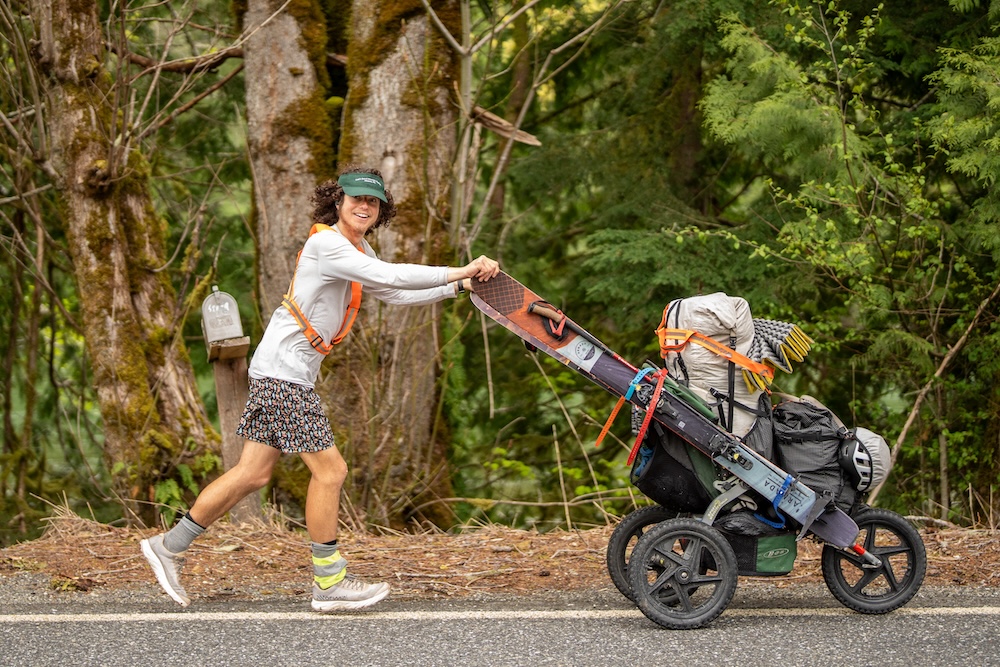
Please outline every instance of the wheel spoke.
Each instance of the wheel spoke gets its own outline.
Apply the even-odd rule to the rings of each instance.
[[[721,574],[707,575],[698,574],[692,577],[692,584],[699,586],[703,586],[707,584],[719,583],[723,581],[724,579]]]
[[[693,609],[693,605],[687,588],[683,586],[678,586],[674,588],[676,589],[677,597],[684,611],[690,613]]]
[[[889,556],[903,554],[912,554],[912,549],[903,544],[894,546],[877,547],[872,550],[872,553],[879,557],[884,556]]]
[[[665,587],[670,589],[675,595],[679,595],[679,592],[674,585],[673,574],[676,570],[676,568],[669,572],[665,571],[659,574],[654,582],[650,585],[648,590],[650,594],[654,594],[659,597],[662,591]]]
[[[701,538],[697,537],[691,537],[683,550],[683,556],[685,563],[690,566],[694,566],[700,561],[696,558],[700,557],[704,547]]]
[[[881,568],[874,569],[862,570],[862,576],[858,581],[851,589],[855,593],[861,595],[865,595],[864,590],[866,587],[881,576]]]
[[[861,569],[864,561],[861,557],[852,552],[846,551],[838,551],[838,560],[843,561],[847,561],[859,569]]]
[[[883,559],[883,564],[881,570],[886,582],[892,591],[895,592],[900,589],[900,584],[896,577],[890,559]]]
[[[654,548],[655,553],[659,554],[663,559],[670,562],[673,566],[671,572],[675,571],[678,567],[683,567],[687,565],[687,560],[682,554],[678,554],[668,548],[663,548],[659,545],[655,545]],[[666,568],[666,563],[656,563],[660,566]]]

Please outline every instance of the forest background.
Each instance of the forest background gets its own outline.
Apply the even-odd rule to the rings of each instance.
[[[998,526],[1000,470],[1000,289],[997,179],[1000,173],[1000,4],[968,0],[895,0],[884,3],[720,0],[344,0],[117,2],[1,0],[0,5],[0,239],[3,449],[0,455],[0,545],[32,538],[57,504],[105,522],[150,526],[171,521],[221,469],[215,389],[202,338],[200,305],[215,284],[238,299],[246,335],[255,343],[282,294],[309,226],[309,193],[346,163],[377,166],[395,195],[401,215],[373,240],[383,259],[457,265],[484,253],[634,363],[659,357],[653,330],[669,300],[718,290],[747,298],[756,316],[798,323],[817,343],[807,359],[774,383],[781,393],[816,395],[847,422],[882,433],[893,447],[896,464],[877,504],[966,526]],[[368,300],[350,338],[327,359],[318,386],[352,472],[345,491],[344,520],[355,527],[424,528],[487,522],[539,528],[603,524],[643,501],[627,482],[628,419],[615,424],[613,445],[591,448],[614,398],[487,323],[465,299],[425,308],[393,309]],[[293,524],[300,522],[307,473],[291,456],[261,498]]]

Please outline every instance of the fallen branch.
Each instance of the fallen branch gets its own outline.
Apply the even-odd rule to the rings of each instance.
[[[948,521],[927,516],[907,515],[904,518],[912,523],[918,524],[929,525],[941,528],[952,529],[962,529],[957,525],[949,521]]]

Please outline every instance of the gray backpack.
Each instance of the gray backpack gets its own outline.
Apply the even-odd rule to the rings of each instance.
[[[773,409],[773,423],[776,464],[820,495],[836,501],[837,506],[846,511],[854,504],[857,494],[854,488],[845,482],[845,472],[840,463],[841,446],[843,441],[853,438],[851,434],[829,410],[806,401],[784,401]]]
[[[810,397],[783,401],[773,409],[775,460],[778,465],[821,495],[829,495],[840,509],[850,512],[858,501],[884,481],[891,467],[891,451],[883,437],[865,428],[847,429],[836,415]]]

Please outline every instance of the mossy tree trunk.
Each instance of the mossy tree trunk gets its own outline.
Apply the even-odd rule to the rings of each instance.
[[[454,264],[447,228],[451,165],[455,148],[456,106],[452,96],[459,62],[431,25],[419,0],[354,0],[347,63],[348,86],[339,156],[341,161],[380,168],[400,212],[387,229],[380,229],[373,239],[381,257],[389,261],[440,264]],[[333,370],[323,387],[339,425],[350,428],[349,437],[342,443],[352,468],[354,506],[365,513],[368,521],[397,527],[411,521],[448,522],[438,504],[414,516],[412,508],[430,499],[452,496],[446,444],[440,434],[432,436],[438,396],[440,334],[438,328],[442,304],[429,307],[388,307],[372,300],[364,304],[361,316],[344,348],[331,355]],[[460,20],[457,0],[430,3],[452,31],[457,34]]]
[[[335,175],[334,124],[325,102],[329,83],[326,67],[327,33],[322,3],[318,0],[294,0],[278,14],[284,3],[276,0],[248,0],[242,19],[244,33],[254,31],[244,48],[249,157],[253,175],[254,228],[257,238],[257,300],[265,326],[289,285],[297,255],[308,236],[311,223],[310,195],[321,181]],[[304,507],[309,477],[304,465],[298,457],[283,457],[275,470],[277,498],[290,497]]]
[[[165,230],[151,203],[148,164],[137,150],[126,151],[115,101],[117,83],[105,66],[105,42],[96,2],[49,0],[30,3],[37,32],[36,61],[47,82],[47,102],[52,120],[53,156],[64,213],[63,218],[81,302],[82,321],[104,428],[104,450],[116,492],[126,504],[128,519],[148,522],[155,518],[154,500],[158,484],[178,476],[178,467],[185,464],[196,473],[210,467],[207,451],[217,449],[218,437],[208,424],[180,332],[182,314],[167,272],[158,270],[165,265]]]
[[[320,1],[312,0],[294,0],[280,13],[274,14],[284,3],[277,0],[249,0],[243,19],[245,30],[256,30],[245,46],[245,60],[248,137],[254,180],[254,217],[258,243],[258,298],[265,323],[279,305],[289,283],[297,254],[309,234],[311,209],[309,198],[319,181],[334,174],[333,126],[325,105],[325,92],[329,85],[326,69],[326,25]]]

